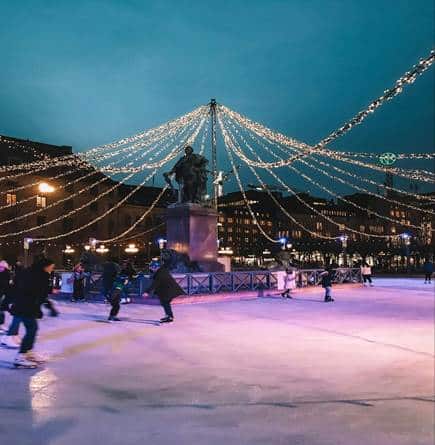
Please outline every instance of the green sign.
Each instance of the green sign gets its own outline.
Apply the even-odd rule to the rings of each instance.
[[[396,162],[397,158],[396,154],[388,152],[384,153],[379,156],[379,161],[382,165],[387,166],[393,165]]]

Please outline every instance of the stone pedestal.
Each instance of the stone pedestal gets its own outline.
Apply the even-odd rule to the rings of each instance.
[[[190,203],[185,203],[181,204],[175,204],[168,206],[166,213],[167,239],[167,247],[180,253],[184,253],[188,255],[191,261],[197,261],[204,272],[220,271],[224,269],[217,261],[217,212],[213,209]]]

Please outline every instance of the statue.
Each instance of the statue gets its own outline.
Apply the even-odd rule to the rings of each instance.
[[[185,155],[179,159],[170,172],[164,173],[164,178],[175,194],[175,192],[171,180],[171,176],[175,175],[175,179],[178,184],[180,189],[179,202],[186,203],[201,203],[204,199],[206,193],[207,181],[207,168],[208,161],[203,155],[195,154],[191,146],[185,146]]]

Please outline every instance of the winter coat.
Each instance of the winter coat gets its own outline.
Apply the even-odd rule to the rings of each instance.
[[[425,261],[423,268],[425,273],[433,273],[433,263],[429,261],[427,261],[426,263]]]
[[[110,261],[103,263],[103,271],[102,278],[103,286],[107,288],[111,287],[120,271],[119,265],[117,263]]]
[[[321,284],[323,288],[330,287],[332,287],[332,277],[331,273],[323,273],[321,279]]]
[[[10,311],[12,315],[28,318],[42,318],[42,313],[40,306],[47,301],[50,287],[50,274],[45,272],[42,270],[34,267],[30,267],[23,272],[19,280],[15,283],[14,296],[14,300]]]
[[[171,301],[176,297],[184,294],[184,291],[182,289],[171,275],[168,268],[162,266],[153,274],[152,279],[152,283],[149,292],[157,295],[161,302],[165,303]]]
[[[371,275],[371,267],[369,266],[361,266],[361,274],[364,275]]]
[[[1,272],[0,273],[0,298],[4,295],[8,295],[10,288],[10,281],[11,275],[9,270],[6,269]]]

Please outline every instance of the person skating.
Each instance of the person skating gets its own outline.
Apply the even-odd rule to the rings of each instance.
[[[151,283],[147,291],[149,293],[155,294],[159,299],[166,316],[159,320],[162,323],[169,323],[174,321],[174,316],[171,305],[171,301],[176,297],[184,294],[184,292],[175,280],[171,275],[169,269],[165,266],[156,261],[150,263]]]
[[[285,272],[284,281],[284,291],[280,295],[284,298],[292,299],[293,298],[291,295],[291,291],[296,288],[296,269],[292,267],[288,267]]]
[[[102,283],[102,292],[106,300],[109,301],[111,293],[112,292],[115,280],[118,275],[120,271],[119,265],[112,259],[107,261],[103,264]]]
[[[37,319],[42,317],[41,305],[47,303],[50,286],[50,275],[54,269],[54,262],[48,259],[44,258],[34,263],[30,268],[23,272],[23,277],[16,289],[13,303],[11,309],[11,314],[18,318],[19,322],[23,323],[25,328],[25,334],[21,342],[20,348],[14,362],[14,367],[25,368],[36,368],[42,361],[33,351],[33,349],[38,329],[38,324]]]
[[[108,319],[109,322],[120,321],[120,320],[117,316],[120,310],[121,300],[122,296],[124,292],[124,288],[128,282],[128,278],[120,274],[115,280],[113,287],[108,297],[108,301],[111,305],[111,310]]]
[[[363,262],[360,268],[361,270],[361,274],[363,278],[363,285],[364,287],[367,281],[371,287],[373,285],[371,276],[372,274],[371,268],[367,262]]]
[[[84,288],[85,272],[83,267],[81,263],[78,263],[73,270],[73,292],[72,296],[71,301],[75,302],[78,301],[85,301]]]
[[[7,310],[7,300],[9,296],[10,290],[10,286],[11,274],[9,269],[9,265],[6,261],[2,260],[0,263],[0,331],[4,332],[3,326],[5,322],[5,310]]]
[[[331,295],[332,287],[332,274],[331,270],[327,269],[325,271],[320,274],[322,287],[325,289],[325,293],[324,302],[333,302],[334,300]]]
[[[424,264],[423,267],[424,272],[425,276],[425,280],[424,283],[427,284],[427,283],[431,284],[431,280],[433,271],[433,263],[428,259],[426,259]]]

